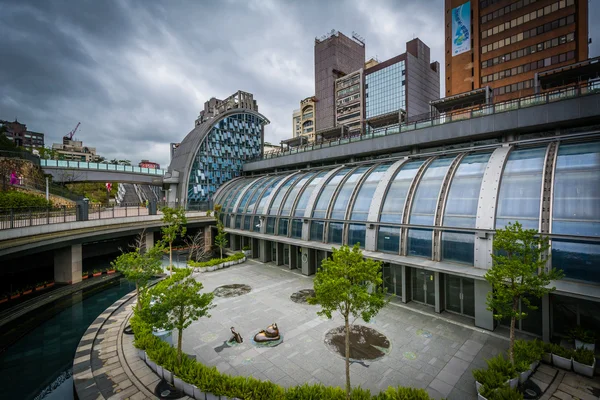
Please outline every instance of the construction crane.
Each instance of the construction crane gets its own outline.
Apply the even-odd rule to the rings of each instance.
[[[73,137],[80,125],[80,122],[78,122],[76,126],[73,130],[63,137],[63,139],[72,140]]]

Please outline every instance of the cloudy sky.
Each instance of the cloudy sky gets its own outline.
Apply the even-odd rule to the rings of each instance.
[[[16,117],[31,130],[46,133],[46,146],[58,141],[80,121],[81,125],[76,137],[87,145],[97,147],[98,153],[108,158],[128,159],[136,163],[141,159],[150,159],[166,166],[169,161],[168,143],[181,141],[192,128],[203,103],[211,97],[225,98],[239,89],[253,93],[261,111],[272,122],[266,129],[266,140],[276,143],[291,136],[291,115],[301,99],[314,94],[313,39],[335,29],[350,36],[354,30],[366,40],[366,57],[376,56],[382,61],[404,52],[406,42],[417,36],[431,47],[432,60],[441,61],[443,78],[443,0],[336,0],[326,1],[224,0],[220,1],[96,0],[0,0],[0,119],[12,120]],[[589,32],[594,41],[590,48],[590,56],[600,55],[600,28],[592,26]],[[600,20],[600,1],[589,0],[591,21]]]

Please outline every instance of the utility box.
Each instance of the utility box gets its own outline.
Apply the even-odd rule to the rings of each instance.
[[[149,215],[157,215],[157,201],[154,199],[150,200],[148,207],[149,207],[148,213],[149,211]]]
[[[85,199],[76,201],[76,221],[87,221],[88,219],[89,211],[89,207],[88,198],[83,198]]]

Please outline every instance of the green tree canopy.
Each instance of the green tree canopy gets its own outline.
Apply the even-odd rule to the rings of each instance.
[[[172,248],[173,242],[179,237],[184,238],[187,231],[186,224],[187,226],[187,220],[184,209],[180,207],[175,208],[163,207],[161,211],[163,215],[162,220],[164,225],[160,228],[163,236],[163,241],[169,245],[169,259],[170,275],[173,275]]]
[[[520,300],[530,311],[538,308],[531,304],[529,297],[535,297],[539,298],[553,291],[555,287],[550,286],[551,281],[563,278],[562,271],[554,269],[547,270],[545,256],[549,248],[548,238],[542,236],[534,229],[524,229],[518,221],[513,224],[509,223],[504,229],[498,229],[494,236],[493,251],[492,255],[493,265],[486,273],[485,278],[494,289],[487,294],[487,308],[494,313],[494,318],[500,320],[508,318],[511,320],[510,331],[509,358],[514,365],[514,355],[515,325],[517,320],[521,320],[527,316],[527,311],[518,308]]]
[[[221,205],[215,203],[214,210],[214,216],[216,220],[217,226],[217,234],[214,239],[215,245],[219,248],[220,252],[220,258],[223,259],[223,249],[228,245],[227,234],[225,231],[224,226],[220,218],[221,209],[222,209]]]
[[[331,318],[334,312],[338,312],[344,318],[345,326],[346,389],[348,399],[351,391],[350,376],[350,348],[349,337],[350,317],[356,318],[361,317],[365,322],[369,322],[386,304],[382,283],[381,267],[380,263],[363,257],[358,243],[352,248],[343,245],[339,250],[333,248],[333,256],[323,261],[320,269],[315,276],[314,283],[315,296],[308,299],[310,304],[319,304],[322,309],[316,313]]]

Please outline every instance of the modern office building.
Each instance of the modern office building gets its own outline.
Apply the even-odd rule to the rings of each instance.
[[[82,141],[69,139],[68,136],[65,136],[62,143],[54,143],[51,148],[56,152],[58,159],[63,160],[72,161],[93,162],[97,162],[100,158],[96,153],[96,148],[94,147],[84,146]]]
[[[5,121],[0,121],[0,126],[6,127],[5,136],[17,146],[22,147],[27,149],[44,148],[44,133],[29,131],[26,125],[19,122],[15,119],[13,122]]]
[[[600,332],[600,276],[596,269],[600,262],[600,136],[596,128],[600,122],[600,92],[594,82],[583,87],[527,98],[522,102],[495,103],[486,113],[471,114],[460,120],[429,119],[400,124],[398,133],[363,137],[337,144],[249,162],[244,165],[244,177],[221,186],[213,201],[223,206],[223,220],[233,251],[250,245],[253,257],[312,275],[334,246],[359,244],[366,257],[382,262],[385,289],[404,303],[414,303],[421,309],[429,307],[432,313],[451,313],[464,322],[492,331],[498,324],[486,307],[486,295],[491,289],[484,276],[492,264],[491,254],[495,230],[516,221],[549,237],[551,241],[547,266],[564,270],[565,278],[553,283],[557,291],[540,299],[530,299],[539,308],[518,324],[516,329],[548,339],[566,334],[575,325]]]
[[[341,77],[363,68],[365,61],[365,42],[354,33],[351,39],[340,32],[333,30],[322,38],[315,38],[314,56],[315,70],[315,131],[317,132],[335,127],[336,108],[335,97],[335,80]]]
[[[588,0],[475,0],[471,1],[457,0],[445,0],[445,27],[446,97],[467,92],[488,86],[492,89],[494,102],[517,98],[535,93],[534,78],[540,72],[586,60],[588,56]]]
[[[270,122],[258,112],[258,106],[251,93],[239,91],[223,100],[212,98],[206,102],[195,123],[195,127],[184,139],[173,153],[171,162],[163,181],[167,192],[167,200],[192,208],[196,205],[208,202],[219,187],[233,178],[240,176],[243,163],[247,160],[257,158],[262,154],[264,139],[264,126]]]
[[[335,126],[340,127],[344,126],[344,132],[348,135],[360,135],[363,130],[364,110],[364,69],[362,68],[349,74],[335,80]]]
[[[315,141],[315,97],[311,96],[302,100],[300,103],[300,108],[293,111],[293,138],[298,138],[301,136],[305,136],[307,144]]]
[[[440,97],[440,83],[439,62],[430,62],[430,48],[417,38],[406,43],[406,52],[390,59],[379,63],[365,70],[364,74],[365,86],[365,119],[367,128],[375,128],[407,121],[407,118],[416,118],[430,112],[429,102]]]

